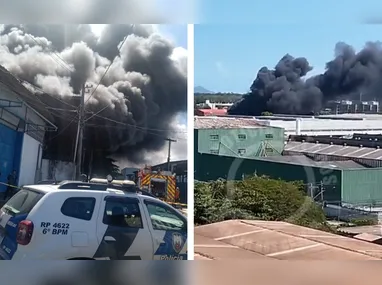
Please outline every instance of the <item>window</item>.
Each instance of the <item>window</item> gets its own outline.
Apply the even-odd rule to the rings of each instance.
[[[273,138],[273,134],[266,134],[265,137],[267,139],[272,139]]]
[[[22,214],[28,214],[44,195],[45,194],[39,193],[41,192],[34,191],[27,189],[21,189],[13,196],[8,201],[3,207],[3,211],[4,210],[9,214],[13,216],[19,215]]]
[[[170,208],[160,204],[146,201],[146,206],[150,216],[152,225],[154,230],[161,230],[165,231],[170,230],[186,230],[185,228],[187,225],[186,221],[180,216],[177,212]]]
[[[246,153],[246,149],[238,149],[238,154],[241,155],[242,155]]]
[[[103,220],[104,224],[117,227],[142,228],[143,228],[141,213],[139,206],[138,200],[129,198],[111,198],[107,199]]]
[[[97,199],[90,197],[71,197],[73,198],[68,198],[63,204],[61,208],[61,211],[63,215],[74,218],[89,221],[91,220],[94,211],[96,200]]]
[[[210,153],[213,154],[219,154],[219,151],[217,150],[212,150],[214,149],[210,150]]]
[[[213,140],[218,140],[219,139],[219,135],[210,135],[210,139]]]
[[[241,140],[245,140],[247,138],[246,134],[238,134],[238,139]]]

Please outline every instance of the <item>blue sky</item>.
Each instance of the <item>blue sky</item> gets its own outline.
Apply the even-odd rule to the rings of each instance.
[[[184,48],[187,49],[187,25],[161,25],[159,26],[158,26],[160,31],[166,36],[168,36],[176,45]]]
[[[372,17],[381,17],[382,5],[382,1],[372,0],[308,0],[294,0],[284,1],[278,0],[272,1],[260,0],[196,0],[195,4],[197,5],[199,23],[254,23],[258,24],[265,23],[276,23],[280,24],[291,23],[326,23],[330,22],[335,23],[358,23],[363,22]]]
[[[273,68],[280,58],[287,53],[296,57],[305,56],[314,68],[311,74],[317,74],[323,72],[325,68],[325,63],[334,58],[334,47],[337,42],[342,41],[351,45],[357,50],[361,49],[367,41],[382,41],[382,25],[341,24],[335,25],[331,23],[325,24],[268,24],[234,25],[212,25],[206,24],[196,25],[194,29],[195,53],[195,86],[200,85],[212,91],[233,92],[246,92],[255,78],[258,70],[263,66]]]

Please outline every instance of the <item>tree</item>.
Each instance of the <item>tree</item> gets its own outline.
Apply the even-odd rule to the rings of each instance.
[[[207,94],[197,93],[199,94],[194,94],[194,103],[197,104],[205,103],[207,99],[208,100],[213,103],[218,103],[216,102],[223,103],[234,103],[242,98],[243,94],[231,93],[221,93]]]
[[[323,229],[327,227],[325,216],[322,210],[311,198],[307,197],[302,190],[302,182],[289,182],[262,177],[251,176],[241,181],[232,181],[228,183],[224,180],[208,182],[195,182],[195,198],[194,202],[195,208],[194,214],[196,224],[203,224],[216,222],[231,219],[258,219],[280,221],[286,221],[300,225]],[[233,192],[233,196],[229,199],[228,192]],[[228,187],[232,187],[232,191],[228,191]]]

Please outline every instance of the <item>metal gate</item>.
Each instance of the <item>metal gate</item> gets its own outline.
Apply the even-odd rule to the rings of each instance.
[[[18,133],[18,132],[0,123],[0,174],[1,174],[0,178],[0,182],[7,183],[7,178],[10,173],[15,169],[18,173],[19,172],[21,153],[22,137],[22,133]],[[4,192],[7,188],[4,184],[0,184],[0,192]]]

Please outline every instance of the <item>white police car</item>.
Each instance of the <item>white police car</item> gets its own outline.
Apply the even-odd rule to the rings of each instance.
[[[25,186],[12,197],[0,210],[0,259],[7,260],[32,260],[36,259],[55,260],[91,260],[96,259],[119,260],[187,260],[187,218],[177,210],[164,202],[149,196],[135,193],[127,193],[123,191],[110,188],[106,185],[82,182],[65,181],[58,184]]]

